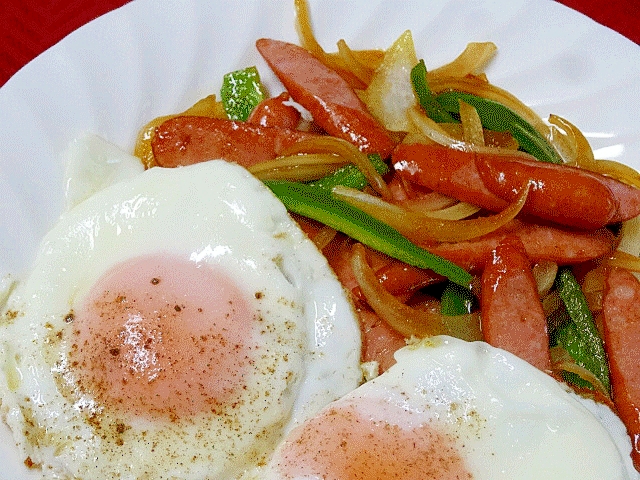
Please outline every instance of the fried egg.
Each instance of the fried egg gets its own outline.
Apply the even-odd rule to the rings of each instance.
[[[0,324],[2,413],[28,465],[41,469],[45,478],[113,479],[227,479],[265,463],[283,435],[326,405],[359,385],[360,334],[348,297],[320,253],[288,215],[285,208],[264,185],[239,166],[216,160],[178,169],[154,168],[117,182],[90,196],[75,196],[74,205],[45,237],[28,278],[17,286],[9,298]]]
[[[397,363],[384,373],[322,410],[320,414],[293,430],[277,450],[268,466],[253,477],[264,479],[313,479],[334,480],[367,479],[558,479],[638,479],[630,458],[631,447],[622,422],[606,407],[581,399],[551,377],[511,354],[482,342],[471,343],[443,336],[425,340],[396,351]]]

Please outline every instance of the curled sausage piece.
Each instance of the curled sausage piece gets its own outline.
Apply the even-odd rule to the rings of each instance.
[[[247,119],[247,122],[266,127],[275,127],[295,130],[299,126],[301,115],[299,111],[287,102],[290,101],[290,96],[286,91],[277,96],[266,99],[256,106]]]
[[[256,42],[257,49],[287,90],[293,99],[309,111],[318,125],[331,135],[344,139],[354,144],[365,153],[378,153],[383,158],[388,157],[394,147],[394,143],[386,130],[367,110],[363,103],[345,80],[334,71],[326,66],[305,49],[294,44],[276,40],[263,38]]]
[[[404,179],[467,202],[495,211],[501,210],[519,195],[522,188],[528,184],[532,185],[522,212],[559,224],[587,230],[594,230],[610,224],[630,219],[640,214],[640,189],[630,186],[611,178],[576,167],[540,162],[521,152],[509,153],[495,153],[488,151],[461,150],[437,145],[410,144],[397,146],[393,154],[393,163],[397,173]]]
[[[640,471],[640,381],[640,321],[640,282],[629,271],[619,268],[612,268],[606,274],[602,315],[604,334],[604,345],[609,361],[613,400],[619,415],[626,426],[632,445],[631,453],[635,468]]]
[[[152,144],[153,153],[157,164],[163,167],[184,166],[208,160],[221,158],[248,167],[258,163],[276,158],[281,152],[302,140],[318,136],[311,133],[273,127],[266,127],[245,122],[194,116],[179,116],[166,121],[157,128]]]
[[[482,276],[481,299],[481,310],[482,330],[484,338],[491,345],[507,350],[542,370],[550,370],[549,340],[546,319],[538,294],[535,280],[532,273],[529,261],[524,252],[524,247],[517,237],[508,237],[499,244],[492,253],[492,259],[487,264]]]

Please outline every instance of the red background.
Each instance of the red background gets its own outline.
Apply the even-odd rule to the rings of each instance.
[[[4,84],[16,71],[40,53],[56,43],[75,29],[97,17],[128,2],[128,0],[104,0],[100,2],[96,0],[0,0],[0,86]],[[589,16],[595,20],[621,33],[640,45],[640,0],[559,0],[564,4]]]

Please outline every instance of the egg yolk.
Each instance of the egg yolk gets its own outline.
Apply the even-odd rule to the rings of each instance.
[[[326,480],[386,479],[423,480],[428,479],[457,480],[473,478],[468,471],[453,439],[428,424],[414,425],[408,428],[382,420],[374,420],[358,410],[368,400],[360,399],[358,406],[349,404],[331,408],[294,430],[276,459],[278,473],[283,478],[322,478]],[[407,412],[397,410],[394,414],[402,416]]]
[[[69,363],[81,391],[95,399],[99,406],[109,407],[138,416],[153,417],[164,416],[174,420],[199,413],[219,413],[225,406],[237,401],[245,385],[247,371],[258,346],[249,339],[257,316],[241,290],[227,274],[218,268],[171,256],[151,255],[128,261],[113,268],[98,280],[82,303],[71,315],[74,341],[69,354]]]

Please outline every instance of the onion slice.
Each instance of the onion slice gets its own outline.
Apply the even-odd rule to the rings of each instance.
[[[308,181],[315,180],[331,173],[349,162],[341,156],[330,154],[321,153],[317,154],[302,154],[279,157],[273,160],[266,161],[255,164],[249,167],[248,171],[261,180],[275,180]]]
[[[403,235],[418,244],[423,244],[434,241],[443,242],[457,242],[466,241],[490,233],[503,226],[514,218],[521,210],[525,203],[529,191],[530,185],[526,185],[517,200],[499,213],[490,216],[460,220],[448,220],[432,218],[429,212],[420,212],[410,211],[393,204],[387,202],[380,198],[355,189],[339,186],[335,187],[332,191],[335,196],[396,229]]]
[[[358,57],[357,53],[352,50],[343,39],[342,39],[337,42],[338,53],[345,65],[349,70],[352,73],[365,85],[369,85],[375,71],[373,67],[363,64]]]
[[[564,371],[578,375],[580,378],[590,383],[598,392],[603,394],[606,398],[610,398],[609,393],[602,383],[592,372],[577,364],[567,351],[561,347],[558,346],[550,348],[550,352],[552,363],[552,370],[557,371]]]
[[[479,115],[475,107],[461,100],[459,101],[460,109],[459,108],[461,122],[463,129],[463,137],[465,142],[478,146],[485,146],[484,133],[482,123]]]
[[[316,246],[320,250],[324,249],[337,235],[337,231],[331,227],[324,225],[317,233],[313,238],[312,241]]]
[[[431,76],[439,76],[464,77],[468,75],[477,73],[484,68],[490,59],[494,56],[497,51],[497,46],[492,42],[469,42],[464,51],[459,54],[452,62],[430,71]]]
[[[431,310],[416,309],[403,304],[380,284],[375,274],[367,262],[365,250],[361,243],[353,245],[351,266],[355,277],[359,284],[362,293],[370,306],[380,318],[386,322],[395,330],[407,338],[414,337],[421,338],[438,335],[450,335],[469,341],[482,339],[480,328],[480,316],[476,313],[457,316],[445,316]]]
[[[445,77],[430,75],[428,77],[430,87],[435,95],[446,91],[453,90],[473,94],[499,103],[512,110],[529,123],[543,136],[547,139],[550,130],[548,126],[535,111],[526,105],[515,96],[507,91],[487,82],[486,80],[475,76],[455,77]]]
[[[532,271],[537,287],[538,293],[541,298],[548,294],[552,287],[553,287],[558,270],[558,264],[551,261],[543,261],[533,265]]]
[[[607,258],[603,261],[603,265],[614,267],[621,267],[633,272],[640,272],[640,258],[634,255],[625,252],[620,250],[616,250]]]
[[[486,152],[495,155],[499,155],[503,154],[509,156],[520,155],[524,158],[532,158],[529,154],[515,150],[513,144],[502,147],[474,145],[456,137],[458,124],[438,124],[430,118],[418,107],[414,107],[407,110],[407,116],[415,130],[409,134],[403,143],[428,143],[429,140],[435,143],[452,148],[468,151],[472,151],[480,153]],[[421,141],[420,136],[424,137],[427,141]]]
[[[363,173],[371,187],[384,198],[391,198],[391,193],[382,176],[378,173],[366,154],[362,153],[356,146],[342,139],[329,136],[320,137],[303,140],[296,143],[282,152],[284,156],[302,153],[325,153],[334,154],[343,157],[346,161],[354,164]]]

